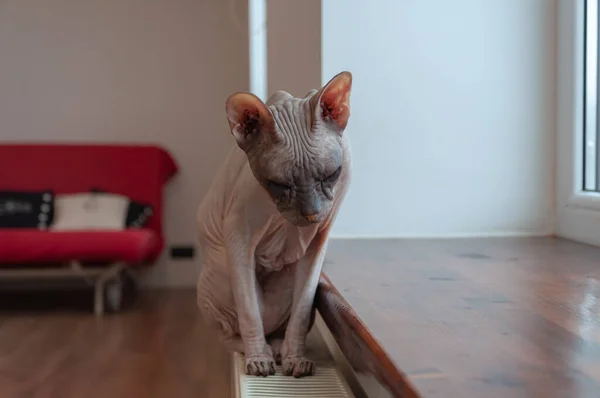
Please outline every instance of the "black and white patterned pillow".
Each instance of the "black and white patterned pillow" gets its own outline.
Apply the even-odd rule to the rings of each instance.
[[[54,194],[51,190],[37,191],[10,191],[0,191],[0,228],[31,228],[46,229],[52,224],[54,216]]]
[[[129,199],[129,202],[125,219],[125,228],[143,228],[147,223],[153,213],[153,209],[152,205],[139,202]],[[91,193],[105,194],[109,193],[109,192],[96,188],[92,188]]]
[[[131,228],[141,228],[145,226],[153,213],[153,209],[151,205],[141,203],[130,200],[127,212],[126,221],[126,227]]]

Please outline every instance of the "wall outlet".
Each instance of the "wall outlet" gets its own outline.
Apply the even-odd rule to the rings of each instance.
[[[194,258],[195,252],[195,248],[192,246],[171,246],[170,251],[170,257],[174,259],[189,259]]]

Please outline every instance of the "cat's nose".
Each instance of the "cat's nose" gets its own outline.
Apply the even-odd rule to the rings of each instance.
[[[316,222],[318,217],[318,213],[314,213],[316,214],[312,214],[306,215],[304,216],[306,220],[312,223]]]

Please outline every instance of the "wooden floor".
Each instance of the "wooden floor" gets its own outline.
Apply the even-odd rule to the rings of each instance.
[[[600,398],[600,249],[556,239],[540,238],[536,239],[500,239],[331,241],[325,268],[326,275],[396,364],[423,397],[534,398]]]
[[[560,240],[541,239],[504,239],[331,241],[324,272],[423,397],[534,398],[600,398],[600,249]],[[91,297],[82,300],[80,308],[72,300],[58,310],[10,305],[10,298],[0,297],[0,398],[34,398],[228,397],[230,393],[229,357],[202,323],[196,308],[194,290],[163,293],[157,291],[143,296],[134,309],[126,313],[98,319],[90,315]]]
[[[17,303],[14,296],[3,296],[0,311],[0,398],[131,398],[136,397],[221,398],[230,396],[230,371],[229,356],[224,352],[213,334],[204,327],[196,308],[194,290],[187,291],[157,292],[142,296],[133,309],[127,313],[97,319],[91,314],[91,302],[87,296],[66,296],[67,302],[59,308],[30,300]],[[86,306],[74,302],[67,303],[74,297],[80,297]]]

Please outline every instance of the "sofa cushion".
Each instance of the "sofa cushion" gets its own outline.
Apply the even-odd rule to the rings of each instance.
[[[153,260],[161,241],[154,231],[148,229],[113,231],[45,231],[33,229],[0,229],[0,264],[12,265],[37,263],[42,264],[65,262],[76,260],[83,262],[107,262],[124,261],[131,265],[138,264]]]
[[[152,214],[152,206],[136,202],[123,195],[103,192],[81,192],[83,193],[65,194],[57,195],[55,199],[55,217],[50,229],[54,231],[97,230],[122,230],[128,228],[143,228]]]

